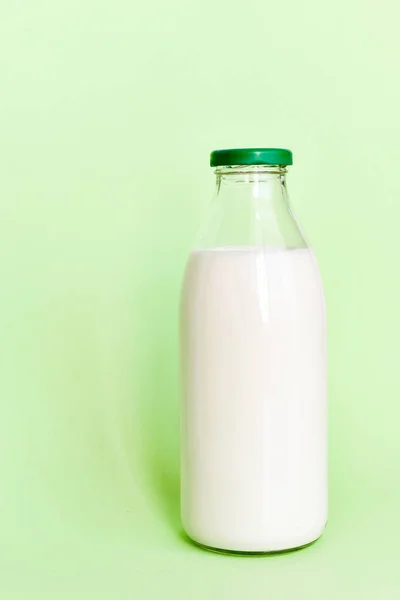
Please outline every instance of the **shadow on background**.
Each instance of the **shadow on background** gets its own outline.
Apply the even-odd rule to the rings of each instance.
[[[145,288],[145,298],[141,300],[143,317],[142,324],[147,333],[142,332],[141,339],[147,340],[142,344],[139,368],[141,385],[139,405],[141,448],[141,466],[146,495],[151,501],[156,511],[176,533],[181,530],[180,513],[179,446],[179,405],[178,364],[178,310],[179,282],[172,286],[170,278],[167,286],[162,285],[162,281],[152,282]]]

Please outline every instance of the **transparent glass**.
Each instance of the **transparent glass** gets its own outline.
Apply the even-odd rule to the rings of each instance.
[[[222,246],[266,246],[278,248],[303,248],[307,246],[300,228],[290,207],[286,184],[286,175],[287,171],[286,167],[261,165],[262,166],[246,166],[220,167],[216,169],[216,189],[213,201],[196,243],[196,248],[208,248]]]
[[[183,282],[181,308],[181,370],[182,392],[181,425],[181,512],[184,529],[192,540],[210,549],[239,553],[278,552],[305,546],[317,539],[324,529],[327,517],[326,392],[325,311],[323,291],[317,263],[291,210],[288,199],[285,167],[264,165],[255,167],[234,166],[216,169],[216,191],[208,216],[188,261]]]

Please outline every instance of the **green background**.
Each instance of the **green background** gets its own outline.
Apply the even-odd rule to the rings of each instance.
[[[396,1],[278,2],[256,0],[246,5],[230,2],[152,2],[73,0],[17,0],[0,4],[0,450],[0,595],[4,600],[40,598],[63,599],[182,598],[325,598],[396,599],[400,592],[398,549],[400,492],[399,266],[398,223],[400,216],[399,146],[400,116],[398,7]],[[324,537],[308,550],[280,556],[250,559],[213,555],[190,545],[181,534],[179,516],[177,308],[183,266],[200,220],[213,191],[213,175],[207,164],[209,151],[220,146],[284,146],[294,150],[295,162],[288,180],[293,206],[314,247],[321,266],[327,298],[329,328],[330,466],[330,521]]]

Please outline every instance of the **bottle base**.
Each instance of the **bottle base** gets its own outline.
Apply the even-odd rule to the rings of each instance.
[[[225,549],[206,545],[199,542],[192,538],[185,532],[185,534],[189,541],[198,547],[204,550],[218,554],[242,557],[258,557],[278,555],[292,553],[309,547],[316,543],[322,537],[323,533],[321,533],[318,537],[311,541],[301,545],[277,550],[259,550],[255,551],[235,550]]]

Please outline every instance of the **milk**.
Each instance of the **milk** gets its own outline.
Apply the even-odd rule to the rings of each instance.
[[[185,530],[192,539],[206,546],[234,551],[261,552],[277,551],[301,546],[313,541],[321,535],[327,519],[325,330],[324,299],[316,260],[309,249],[280,249],[256,247],[223,247],[191,253],[184,280],[181,313],[182,380],[182,519]]]

